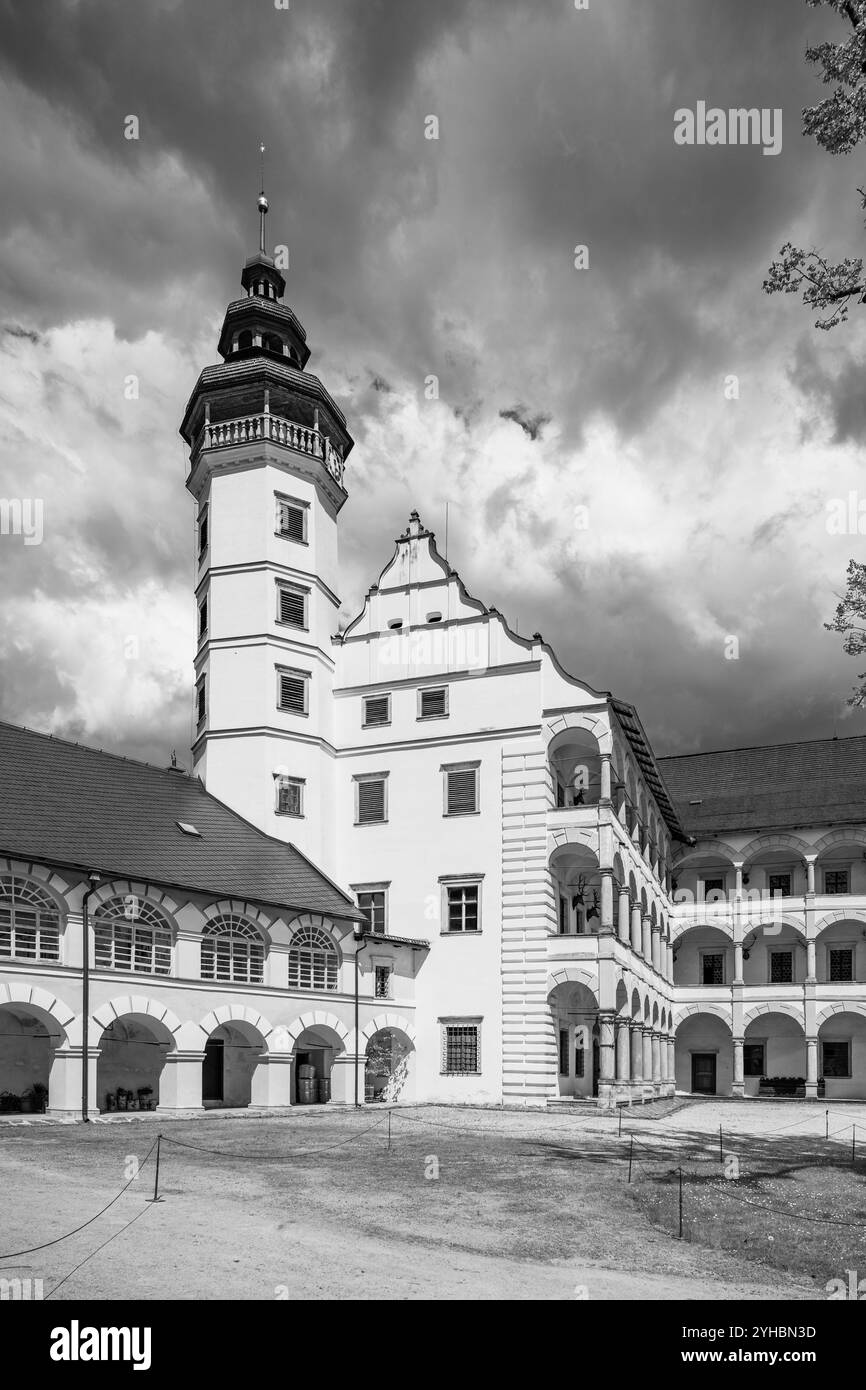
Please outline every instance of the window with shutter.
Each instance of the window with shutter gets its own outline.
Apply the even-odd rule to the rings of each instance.
[[[207,631],[208,625],[208,605],[206,598],[199,607],[199,637],[204,636]]]
[[[446,769],[446,815],[460,815],[477,813],[478,808],[477,785],[477,768]]]
[[[390,694],[381,696],[369,697],[364,698],[363,713],[363,726],[382,725],[390,723]]]
[[[205,719],[206,711],[206,704],[205,683],[203,679],[196,687],[196,702],[197,722],[200,723]]]
[[[281,673],[279,677],[279,708],[288,711],[302,713],[306,713],[306,678]]]
[[[363,824],[385,821],[385,778],[380,778],[357,781],[357,824]]]
[[[425,718],[443,717],[447,714],[447,687],[432,689],[424,689],[419,692],[420,699],[419,718]]]
[[[200,557],[204,555],[208,547],[208,513],[206,509],[201,514],[199,525],[199,553]]]
[[[306,508],[283,501],[278,501],[278,531],[281,536],[297,541],[303,542],[306,538]]]
[[[302,628],[306,626],[306,593],[283,586],[278,586],[279,607],[278,612],[280,622],[293,625]]]

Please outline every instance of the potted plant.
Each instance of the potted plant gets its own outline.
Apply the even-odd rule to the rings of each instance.
[[[32,1091],[34,1102],[34,1106],[36,1113],[45,1113],[47,1108],[48,1096],[48,1087],[43,1083],[37,1082],[32,1086]]]
[[[138,1089],[137,1094],[139,1110],[150,1110],[154,1107],[154,1103],[151,1098],[153,1095],[153,1088],[148,1085]]]

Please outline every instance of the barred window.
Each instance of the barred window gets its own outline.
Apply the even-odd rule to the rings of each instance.
[[[260,933],[253,923],[241,915],[231,912],[212,919],[203,930],[201,948],[201,978],[224,982],[262,984],[264,971],[264,942]]]
[[[390,966],[381,966],[377,965],[375,968],[375,975],[374,994],[377,999],[387,999],[391,997],[391,978],[392,970]]]
[[[567,1076],[569,1072],[569,1035],[567,1027],[559,1030],[559,1071],[560,1075]]]
[[[170,976],[172,961],[172,932],[168,920],[154,904],[133,894],[115,897],[100,905],[94,913],[94,959],[96,970],[121,970],[150,975]]]
[[[302,542],[306,541],[306,526],[307,508],[302,505],[292,503],[286,500],[278,499],[277,504],[277,530],[278,534],[294,541]]]
[[[854,978],[853,963],[854,954],[852,948],[829,948],[829,981],[852,982]]]
[[[4,873],[0,878],[0,957],[55,961],[59,960],[60,916],[55,902],[40,886],[28,879]]]
[[[702,978],[702,984],[707,985],[724,984],[724,953],[704,953],[701,958]]]
[[[793,953],[789,951],[775,951],[770,953],[770,983],[793,983]]]
[[[289,988],[302,989],[336,991],[338,987],[339,956],[333,940],[324,929],[314,926],[307,926],[299,929],[292,938],[288,964]]]
[[[466,767],[445,768],[445,814],[451,816],[477,813],[478,809],[478,765],[473,765]]]
[[[835,871],[825,870],[824,875],[824,890],[827,895],[845,894],[849,893],[848,884],[849,877],[848,870],[839,870]]]
[[[479,928],[479,887],[476,883],[464,885],[451,885],[447,886],[448,932],[476,932]]]
[[[791,873],[780,873],[778,874],[769,874],[768,881],[769,890],[771,895],[791,896]]]
[[[478,1024],[451,1023],[443,1025],[443,1054],[442,1065],[444,1074],[478,1074],[480,1070],[480,1028]]]

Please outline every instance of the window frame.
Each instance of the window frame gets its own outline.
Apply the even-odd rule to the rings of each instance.
[[[441,768],[443,779],[443,818],[460,818],[472,815],[480,815],[481,759],[456,763],[443,764]],[[473,771],[475,775],[475,802],[474,809],[470,811],[449,811],[449,778],[451,773],[462,772]]]
[[[795,875],[794,866],[785,866],[779,866],[772,869],[765,867],[764,871],[766,878],[767,892],[772,902],[773,898],[773,891],[770,885],[770,877],[787,876],[789,880],[789,892],[780,896],[793,896],[794,889]]]
[[[448,684],[439,683],[434,685],[426,685],[417,689],[416,722],[426,722],[431,720],[446,719],[450,717],[450,688]],[[443,694],[443,712],[424,714],[423,709],[423,697],[428,694],[439,693]]]
[[[389,726],[392,721],[392,692],[384,692],[380,694],[362,696],[362,728],[376,728]],[[370,700],[386,700],[386,719],[369,721],[367,707]]]
[[[275,580],[276,602],[276,609],[275,624],[295,631],[309,632],[309,612],[310,588],[294,582],[279,578]],[[282,597],[285,592],[301,599],[302,620],[299,624],[282,616]]]
[[[457,1077],[464,1076],[478,1076],[482,1074],[482,1034],[483,1016],[471,1016],[467,1017],[439,1017],[440,1035],[440,1075]],[[475,1059],[476,1065],[474,1069],[453,1069],[448,1067],[448,1031],[457,1028],[475,1030]]]
[[[373,983],[373,998],[379,1000],[393,1000],[392,980],[394,972],[392,963],[374,962],[373,967],[374,974]],[[380,974],[384,976],[385,984],[384,992],[380,992],[379,985]]]
[[[205,922],[200,937],[200,978],[218,985],[248,985],[259,989],[265,985],[269,947],[268,941],[258,925],[243,912],[216,912]],[[221,940],[229,942],[229,974],[227,978],[218,973],[218,957],[216,943]],[[246,978],[236,978],[235,973],[235,946],[242,942],[245,948]],[[205,941],[213,942],[213,974],[205,974]],[[215,925],[229,922],[229,930],[215,930]],[[235,918],[246,929],[235,933]],[[253,955],[255,946],[261,949],[260,961]],[[260,971],[257,978],[252,978],[254,963]]]
[[[840,984],[857,982],[856,975],[857,960],[856,941],[833,941],[825,944],[825,963],[826,983]],[[850,953],[851,959],[851,976],[847,979],[833,980],[831,973],[831,955],[832,951],[846,951]]]
[[[289,989],[318,994],[328,994],[339,993],[342,956],[338,945],[330,929],[316,921],[297,927],[290,938],[287,962]],[[307,934],[317,934],[326,939],[327,944],[300,942],[297,939]],[[324,985],[316,985],[315,978],[317,957],[322,957]],[[305,966],[309,965],[309,982],[303,981],[301,973]],[[297,965],[297,980],[293,980],[293,968]],[[292,960],[295,953],[304,959]]]
[[[306,779],[289,774],[274,773],[275,797],[274,814],[297,819],[305,819],[305,811],[304,807]],[[299,808],[297,812],[280,808],[280,791],[285,784],[297,787]]]
[[[294,715],[300,717],[308,717],[310,696],[311,672],[300,669],[276,664],[275,668],[276,680],[276,707],[279,712]],[[301,680],[303,687],[303,709],[297,709],[282,703],[282,677]]]
[[[209,502],[206,502],[199,510],[197,521],[198,539],[198,562],[200,563],[208,551],[210,544],[209,509]],[[204,541],[202,541],[202,533],[204,533]]]
[[[209,595],[206,591],[198,605],[198,615],[199,619],[198,632],[198,641],[199,645],[205,639],[208,634],[209,626]]]
[[[175,971],[175,934],[173,925],[158,904],[145,897],[140,899],[136,894],[113,894],[94,909],[92,917],[92,944],[93,970],[111,974],[124,973],[158,979],[171,979]],[[117,926],[129,932],[129,964],[117,963]],[[136,963],[142,945],[148,947],[150,962],[149,969],[140,969]],[[109,962],[98,960],[99,952],[105,950],[106,942],[100,935],[111,933],[108,944]],[[167,951],[167,968],[157,969],[157,954],[158,950]],[[132,899],[136,901],[135,915],[127,914],[127,902]],[[141,907],[147,908],[147,915],[142,919]],[[160,935],[168,938],[167,942],[156,940]]]
[[[208,714],[207,703],[207,675],[205,671],[195,682],[195,718],[197,732],[206,723]]]
[[[820,1068],[819,1075],[826,1080],[828,1076],[825,1060],[825,1049],[828,1044],[835,1047],[845,1046],[846,1050],[846,1069],[845,1073],[835,1072],[829,1072],[829,1080],[837,1079],[841,1080],[852,1079],[852,1038],[821,1038],[821,1047]]]
[[[354,794],[354,826],[363,826],[387,824],[389,819],[389,774],[387,771],[353,774]],[[360,795],[359,788],[362,783],[373,782],[381,781],[383,785],[383,814],[381,818],[360,820]]]
[[[469,873],[456,875],[443,875],[439,877],[440,891],[440,935],[450,937],[465,937],[474,938],[480,936],[483,930],[482,906],[484,873]],[[476,928],[468,930],[464,927],[453,930],[450,925],[450,912],[449,891],[475,887],[477,891]]]
[[[274,491],[275,511],[275,535],[279,538],[296,544],[309,545],[309,521],[310,505],[308,501],[286,494]],[[301,527],[303,536],[297,537],[281,527],[282,510],[283,506],[293,508],[301,513],[302,522]]]
[[[702,988],[716,988],[727,984],[728,967],[727,962],[728,952],[725,948],[707,947],[699,949],[700,972],[701,978],[699,983]],[[706,983],[703,978],[704,972],[704,964],[705,958],[721,957],[722,965],[721,973],[722,977],[720,981]]]
[[[838,865],[821,866],[823,896],[846,896],[851,894],[852,865],[849,861]],[[827,889],[827,875],[842,872],[846,877],[846,886],[843,892]]]
[[[381,893],[383,897],[382,912],[382,927],[380,931],[370,924],[368,936],[383,939],[389,935],[389,897],[390,881],[380,881],[372,883],[351,884],[350,888],[355,897],[356,904],[361,912],[365,911],[360,902],[361,896]]]
[[[709,889],[712,893],[720,892],[724,895],[722,901],[727,901],[729,874],[724,870],[720,873],[715,871],[706,874],[698,873],[698,882],[701,888],[701,896],[698,903],[707,903],[711,906],[716,905],[719,900],[710,901],[707,897],[707,882],[721,881],[721,888]]]
[[[777,946],[767,948],[767,985],[796,985],[796,961],[795,946],[781,944]],[[772,977],[773,961],[774,956],[789,956],[791,964],[791,975],[789,980],[773,981]]]
[[[743,1042],[743,1079],[766,1076],[766,1055],[767,1039],[751,1039]],[[746,1048],[760,1048],[761,1052],[761,1062],[760,1069],[756,1071],[747,1069],[746,1062]]]
[[[63,964],[66,918],[65,912],[39,881],[26,874],[16,873],[10,869],[0,876],[0,881],[10,880],[10,896],[0,898],[0,909],[8,904],[9,926],[0,928],[4,933],[8,930],[10,950],[8,954],[0,954],[0,962],[23,962],[29,965],[43,963],[55,968]],[[39,901],[34,903],[23,898],[20,911],[36,915],[35,926],[16,924],[15,919],[16,897],[15,886],[17,881]],[[14,949],[16,932],[33,932],[34,955],[22,954]],[[56,944],[56,954],[42,954],[42,933],[49,937],[54,937]],[[46,918],[54,917],[56,925],[52,928],[49,922],[43,927],[41,920],[43,913]]]

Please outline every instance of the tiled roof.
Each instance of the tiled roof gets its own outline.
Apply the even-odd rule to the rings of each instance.
[[[611,697],[611,704],[625,733],[646,782],[653,794],[671,833],[677,838],[684,839],[687,833],[684,828],[677,808],[669,795],[669,790],[659,773],[662,761],[655,758],[637,713],[633,706]]]
[[[182,771],[163,769],[0,722],[0,854],[97,871],[106,875],[274,905],[282,910],[314,911],[345,919],[359,919],[355,903],[292,846],[267,836],[207,792],[200,780]],[[182,833],[178,821],[196,827],[200,836]]]
[[[866,734],[851,737],[754,747],[657,759],[662,776],[688,833],[694,836],[737,830],[750,831],[860,822],[866,822]]]

